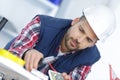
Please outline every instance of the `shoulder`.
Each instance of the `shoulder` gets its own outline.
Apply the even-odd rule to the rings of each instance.
[[[78,61],[82,62],[82,64],[87,65],[88,66],[89,64],[89,66],[93,64],[99,60],[101,56],[100,57],[100,53],[96,45],[95,46],[88,48],[87,48],[83,50],[77,51],[76,53],[78,54],[75,54],[78,59]],[[83,61],[81,61],[81,60],[82,60]]]
[[[96,45],[95,46],[88,48],[84,50],[83,49],[83,53],[86,53],[87,58],[88,56],[88,60],[90,63],[91,65],[98,61],[99,60],[101,56],[100,57],[100,53]],[[89,60],[90,60],[91,61],[89,61]]]

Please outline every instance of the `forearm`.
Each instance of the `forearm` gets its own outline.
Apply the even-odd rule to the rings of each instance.
[[[16,41],[12,42],[12,44],[9,49],[10,52],[14,53],[20,57],[23,55],[26,50],[31,49],[34,47],[38,39],[38,35],[40,30],[40,21],[39,17],[34,18],[27,26],[24,27],[26,28],[23,28],[20,34],[21,35],[17,35],[19,36],[14,40]]]

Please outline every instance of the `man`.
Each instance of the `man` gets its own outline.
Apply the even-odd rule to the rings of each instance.
[[[64,80],[85,80],[85,79],[87,75],[90,71],[91,70],[91,66],[100,59],[100,54],[95,44],[96,44],[98,40],[104,40],[107,36],[111,34],[113,30],[112,30],[115,24],[115,18],[113,13],[108,7],[98,5],[100,6],[95,6],[88,8],[83,11],[83,16],[80,17],[73,20],[65,19],[61,19],[43,15],[39,15],[35,16],[33,20],[27,25],[17,37],[6,46],[6,49],[17,55],[22,58],[26,61],[25,68],[29,71],[30,71],[34,68],[35,69],[37,69],[46,74],[48,74],[48,70],[53,70],[62,73]],[[39,68],[39,61],[43,58],[49,57],[50,56],[54,56],[54,60],[53,60],[47,64],[41,67],[41,65]]]

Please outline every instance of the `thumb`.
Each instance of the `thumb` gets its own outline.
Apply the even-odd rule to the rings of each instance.
[[[62,75],[63,76],[65,80],[70,80],[70,77],[67,73],[63,72]]]

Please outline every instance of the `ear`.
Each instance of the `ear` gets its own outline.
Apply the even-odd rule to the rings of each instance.
[[[73,25],[80,21],[80,20],[79,16],[78,18],[76,18],[72,21],[71,25]]]

